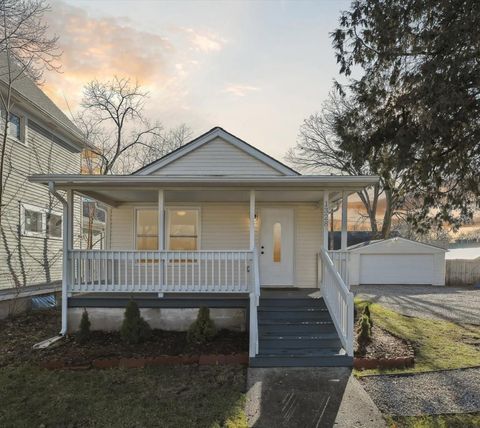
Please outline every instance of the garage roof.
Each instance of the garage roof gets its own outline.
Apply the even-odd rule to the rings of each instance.
[[[394,237],[394,238],[374,240],[361,243],[348,247],[348,251],[356,252],[360,252],[367,247],[382,245],[386,245],[390,246],[396,243],[403,243],[407,246],[414,247],[430,248],[434,252],[447,252],[448,250],[436,245],[420,242],[400,237]]]

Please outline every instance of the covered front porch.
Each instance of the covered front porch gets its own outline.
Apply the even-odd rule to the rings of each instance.
[[[353,298],[346,285],[347,265],[347,196],[377,179],[368,177],[295,176],[261,177],[83,176],[34,176],[30,180],[46,184],[64,204],[64,265],[63,286],[64,324],[61,331],[67,332],[67,308],[81,304],[86,307],[103,303],[107,308],[122,304],[125,299],[144,299],[141,304],[159,307],[168,304],[196,307],[208,303],[228,306],[227,299],[248,302],[248,328],[250,332],[250,355],[253,359],[259,352],[259,305],[269,288],[282,287],[319,290],[346,354],[353,355]],[[74,203],[77,194],[93,198],[110,206],[106,249],[74,248]],[[342,203],[342,251],[328,252],[328,214],[332,205]]]

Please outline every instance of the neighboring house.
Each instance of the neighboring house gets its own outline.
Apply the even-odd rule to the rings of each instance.
[[[349,285],[368,285],[372,284],[385,285],[436,285],[441,286],[445,285],[445,259],[446,249],[433,245],[398,237],[384,240],[376,240],[355,245],[348,248],[349,257],[348,278]]]
[[[0,289],[54,282],[61,280],[62,264],[62,205],[45,187],[28,181],[28,175],[35,174],[78,173],[80,169],[80,155],[83,145],[83,140],[79,130],[75,126],[45,94],[28,77],[21,77],[13,83],[13,107],[9,118],[4,177],[4,206],[2,210],[2,222],[6,238],[0,240]],[[0,74],[0,90],[4,96],[7,89],[5,76]],[[2,110],[1,121],[6,120],[6,114]]]
[[[348,195],[377,182],[378,177],[332,176],[303,176],[218,126],[182,147],[129,176],[41,175],[30,177],[32,183],[52,186],[67,193],[67,199],[63,201],[65,216],[65,270],[63,278],[62,334],[77,329],[82,310],[87,307],[94,330],[119,328],[125,306],[130,299],[135,299],[152,328],[186,329],[194,319],[198,306],[212,307],[212,317],[219,327],[249,329],[251,365],[260,366],[291,365],[351,365],[353,352],[353,297],[339,275],[327,251],[329,205],[341,199],[346,208]],[[75,193],[90,196],[110,207],[105,250],[80,250],[73,246],[71,206]],[[343,209],[342,249],[346,249],[346,209]]]

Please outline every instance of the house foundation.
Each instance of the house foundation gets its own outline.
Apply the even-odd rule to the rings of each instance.
[[[151,328],[172,331],[187,331],[190,326],[196,319],[199,310],[195,308],[187,308],[183,309],[173,308],[141,308],[140,311],[143,318],[147,321]],[[123,322],[125,309],[121,308],[87,308],[92,330],[109,331],[114,331],[119,330]],[[226,329],[236,331],[245,331],[246,323],[246,310],[237,308],[215,308],[210,310],[210,315],[215,324],[218,329]],[[68,332],[72,333],[78,330],[84,308],[68,308]]]

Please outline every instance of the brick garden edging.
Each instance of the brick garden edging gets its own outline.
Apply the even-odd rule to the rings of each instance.
[[[385,358],[369,358],[355,357],[353,363],[355,369],[370,369],[381,368],[379,369],[405,368],[414,367],[414,356],[409,357]]]
[[[40,366],[46,369],[53,370],[62,369],[77,370],[119,368],[140,368],[171,365],[190,365],[194,364],[205,365],[248,365],[249,360],[248,353],[242,353],[238,354],[231,354],[227,355],[219,354],[214,354],[183,356],[174,356],[164,355],[152,357],[138,357],[124,358],[120,357],[106,358],[100,358],[89,361],[78,363],[74,363],[64,360],[51,360],[40,362]]]

